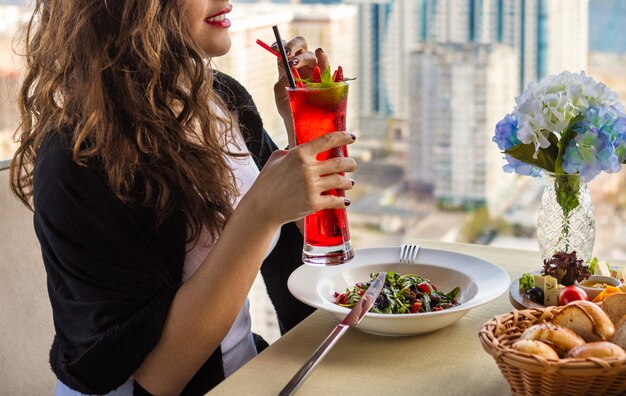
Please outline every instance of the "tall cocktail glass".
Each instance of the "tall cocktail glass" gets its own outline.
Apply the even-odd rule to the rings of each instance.
[[[320,87],[287,88],[294,121],[295,136],[297,144],[302,144],[331,132],[338,131],[346,131],[346,111],[348,95],[348,84],[344,82]],[[325,209],[305,217],[304,224],[304,243],[302,259],[304,263],[320,265],[335,265],[344,263],[352,259],[354,255],[349,232],[347,214],[345,209]],[[347,147],[341,147],[320,153],[317,157],[319,161],[342,156],[347,156]],[[324,193],[344,197],[344,190],[333,189]]]

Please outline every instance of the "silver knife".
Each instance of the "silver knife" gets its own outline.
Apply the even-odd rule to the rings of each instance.
[[[385,283],[386,276],[386,272],[380,272],[377,277],[370,285],[367,290],[340,324],[336,326],[332,333],[326,339],[311,356],[309,359],[280,392],[278,396],[288,396],[293,395],[312,371],[327,354],[337,342],[342,335],[352,326],[356,326],[370,309],[381,291]]]

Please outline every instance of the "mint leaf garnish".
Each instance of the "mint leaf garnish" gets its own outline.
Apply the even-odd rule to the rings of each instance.
[[[330,66],[329,67],[325,69],[321,77],[322,84],[331,84],[333,83]]]

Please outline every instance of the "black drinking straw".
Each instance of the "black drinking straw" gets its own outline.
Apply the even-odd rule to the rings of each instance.
[[[275,24],[272,28],[276,39],[276,43],[278,47],[284,67],[289,83],[292,88],[296,88],[296,83],[290,68],[287,57],[278,28]]]

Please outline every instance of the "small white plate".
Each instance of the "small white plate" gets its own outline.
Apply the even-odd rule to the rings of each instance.
[[[306,304],[332,313],[340,319],[344,318],[350,309],[334,304],[334,292],[340,293],[360,282],[370,280],[370,273],[382,271],[392,271],[402,274],[415,274],[428,279],[441,291],[447,292],[458,286],[462,289],[456,298],[460,305],[452,308],[436,312],[412,314],[387,314],[367,313],[357,328],[368,332],[385,335],[416,335],[438,330],[455,322],[472,309],[495,299],[506,291],[511,280],[506,272],[496,265],[477,257],[449,251],[424,248],[420,249],[416,264],[399,264],[400,247],[358,249],[352,262],[338,266],[318,267],[303,265],[294,271],[288,279],[288,288],[296,298]]]

